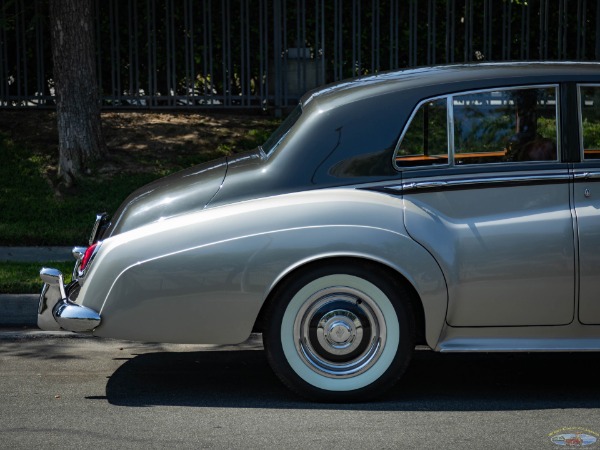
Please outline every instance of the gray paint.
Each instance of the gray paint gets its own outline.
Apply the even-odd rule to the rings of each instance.
[[[189,168],[151,183],[133,192],[123,203],[117,211],[106,234],[108,236],[131,230],[143,225],[193,211],[200,211],[210,202],[221,186],[225,177],[227,164],[226,159],[222,159]]]

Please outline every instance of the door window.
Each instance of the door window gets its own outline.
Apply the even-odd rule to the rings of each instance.
[[[528,87],[513,89],[503,89],[474,92],[426,101],[420,104],[401,140],[396,155],[397,167],[409,167],[441,164],[458,165],[521,162],[558,161],[557,144],[558,140],[557,117],[557,86],[543,87]]]
[[[600,159],[600,86],[580,86],[580,103],[581,125],[581,131],[583,151],[583,160]]]
[[[489,91],[462,95],[453,97],[455,160],[456,164],[473,164],[503,162],[546,161],[557,160],[557,131],[556,96],[555,87]]]

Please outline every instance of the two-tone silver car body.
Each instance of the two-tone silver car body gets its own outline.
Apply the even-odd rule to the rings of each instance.
[[[253,330],[265,331],[273,368],[289,386],[313,398],[337,400],[370,397],[401,375],[416,341],[439,351],[475,351],[600,350],[600,158],[594,135],[600,128],[600,63],[513,63],[439,67],[396,72],[345,82],[307,94],[296,109],[265,146],[254,151],[192,168],[153,183],[133,193],[110,219],[100,215],[88,249],[76,247],[75,281],[64,288],[61,274],[46,268],[41,273],[46,284],[40,302],[40,328],[92,332],[97,336],[163,342],[233,344],[245,341]]]

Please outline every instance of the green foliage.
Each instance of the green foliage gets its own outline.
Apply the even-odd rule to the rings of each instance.
[[[583,107],[582,114],[583,145],[586,150],[596,150],[600,149],[600,89],[596,86],[585,86],[581,88],[580,94]]]
[[[600,121],[591,121],[586,118],[583,121],[584,149],[600,149]]]
[[[44,172],[46,162],[48,157],[42,154],[33,154],[22,146],[16,145],[5,136],[0,135],[0,157],[3,162],[0,169],[0,245],[73,245],[79,243],[85,243],[97,212],[114,211],[126,196],[136,188],[158,177],[161,174],[125,174],[117,175],[108,182],[94,177],[83,177],[72,190],[58,195]]]
[[[41,291],[42,287],[42,282],[39,277],[39,272],[42,267],[51,267],[59,269],[65,276],[67,282],[69,282],[74,265],[74,262],[37,262],[33,263],[29,262],[0,262],[0,293],[25,294],[37,293]]]
[[[478,105],[473,106],[466,106],[462,108],[455,108],[455,153],[491,152],[503,150],[506,146],[508,138],[514,133],[514,113],[512,114],[507,110],[502,109],[492,110],[485,110]]]
[[[557,138],[557,132],[556,121],[554,117],[549,118],[547,117],[539,117],[537,121],[537,134],[545,138],[556,140]]]
[[[432,155],[447,154],[448,143],[447,136],[447,128],[446,119],[447,115],[446,100],[442,99],[426,103],[419,108],[412,121],[402,141],[398,154],[399,156],[422,155],[426,153],[424,148],[427,148],[427,154]]]

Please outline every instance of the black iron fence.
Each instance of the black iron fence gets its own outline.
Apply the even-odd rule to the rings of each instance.
[[[221,0],[95,0],[98,80],[102,93],[103,106],[113,108],[230,108],[281,109],[293,104],[306,91],[319,85],[350,77],[405,67],[464,62],[512,60],[600,60],[600,0]],[[47,0],[0,0],[0,107],[53,107],[53,87]]]

